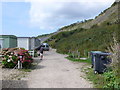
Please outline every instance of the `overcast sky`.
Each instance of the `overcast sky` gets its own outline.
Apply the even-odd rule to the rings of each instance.
[[[57,31],[60,28],[66,25],[68,25],[78,21],[82,21],[82,20],[94,18],[96,16],[104,10],[111,6],[111,4],[116,0],[58,0],[60,1],[56,0],[34,0],[17,0],[20,2],[17,2],[13,0],[5,0],[6,1],[2,1],[2,11],[0,10],[2,12],[2,16],[0,15],[2,18],[2,34],[8,35],[25,36],[35,36],[43,34],[45,34]]]

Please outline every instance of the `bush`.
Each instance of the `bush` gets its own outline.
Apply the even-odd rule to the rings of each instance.
[[[111,55],[112,61],[112,62],[111,66],[113,71],[111,71],[113,72],[109,74],[111,75],[107,75],[108,77],[112,75],[114,76],[111,76],[115,79],[113,80],[114,79],[109,79],[110,83],[107,85],[106,86],[106,87],[119,88],[120,88],[120,44],[116,38],[115,37],[114,35],[113,39],[113,43],[111,45],[108,49],[109,52],[114,53]]]
[[[30,56],[27,50],[20,48],[10,48],[6,49],[3,49],[1,53],[3,56],[2,57],[2,61],[3,67],[10,68],[12,68],[16,66],[18,62],[18,60],[20,60],[23,66],[23,68],[27,68],[25,67],[29,68],[27,67],[30,66],[30,65],[33,61],[32,57]],[[22,56],[22,58],[19,57]]]
[[[106,83],[107,84],[102,87],[105,88],[109,88],[114,89],[115,88],[119,89],[118,88],[120,89],[120,78],[117,78],[115,74],[114,75],[114,71],[110,71],[112,72],[108,72],[104,73],[104,80]]]

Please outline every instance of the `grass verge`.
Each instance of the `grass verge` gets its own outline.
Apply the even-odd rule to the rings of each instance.
[[[85,68],[85,65],[82,70],[83,70],[83,71],[86,75],[89,80],[93,82],[94,88],[102,88],[112,90],[116,89],[114,90],[120,90],[120,79],[115,77],[117,76],[114,74],[114,71],[108,71],[102,74],[94,74],[93,69],[91,68]]]
[[[69,57],[66,57],[68,60],[76,62],[86,63],[91,64],[91,62],[90,58],[86,59],[87,60],[77,59],[73,58],[68,56]]]
[[[94,74],[93,69],[91,68],[86,67],[88,68],[85,67],[87,66],[83,66],[82,70],[86,75],[86,76],[89,81],[93,81],[92,82],[94,86],[94,88],[102,88],[104,84],[103,82],[104,78],[103,78],[102,74]]]
[[[90,58],[86,59],[87,60],[76,59],[72,58],[68,56],[69,57],[66,57],[68,60],[76,62],[85,63],[87,63],[82,67],[82,71],[87,75],[83,77],[86,78],[93,83],[93,87],[96,88],[101,88],[109,90],[115,90],[113,89],[120,90],[120,78],[116,78],[116,76],[114,72],[115,71],[109,70],[106,72],[102,74],[94,74],[94,72],[93,68],[90,67],[91,62]]]

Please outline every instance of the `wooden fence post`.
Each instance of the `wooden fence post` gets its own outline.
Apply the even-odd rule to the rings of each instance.
[[[84,51],[84,56],[86,56],[85,49]]]
[[[73,59],[74,57],[74,50],[72,53]]]
[[[80,52],[78,52],[78,57],[80,60]]]

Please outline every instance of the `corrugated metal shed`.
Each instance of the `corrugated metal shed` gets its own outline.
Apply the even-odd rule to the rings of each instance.
[[[13,35],[0,35],[0,47],[3,48],[12,48],[17,47],[17,37]]]

